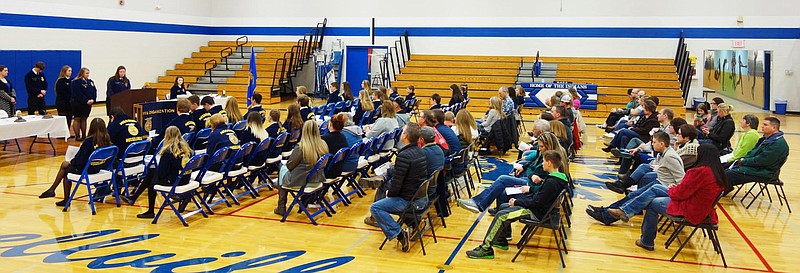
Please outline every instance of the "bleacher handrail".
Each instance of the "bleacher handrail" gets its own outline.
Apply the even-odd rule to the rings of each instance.
[[[228,66],[228,62],[227,57],[234,52],[232,47],[227,47],[220,50],[220,58],[225,61],[225,70],[229,70]],[[227,51],[231,52],[227,55],[223,54]]]
[[[215,59],[211,59],[211,60],[205,62],[204,65],[204,69],[208,75],[209,77],[209,82],[213,84],[213,80],[212,71],[217,65],[217,61]],[[208,64],[210,63],[213,63],[213,65],[209,68]]]
[[[243,45],[249,43],[249,37],[245,35],[243,36],[241,36],[236,39],[236,47],[239,52],[240,52],[241,56],[241,58],[244,58],[244,52],[242,49]],[[244,42],[241,42],[242,39],[244,39]]]

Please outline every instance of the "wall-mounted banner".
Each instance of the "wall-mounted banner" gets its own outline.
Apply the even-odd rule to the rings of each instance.
[[[704,76],[703,86],[707,88],[730,97],[761,108],[765,106],[765,85],[770,84],[765,81],[765,72],[768,73],[765,69],[764,58],[764,51],[760,50],[704,50]]]
[[[525,102],[525,107],[547,107],[544,102],[550,99],[556,92],[561,91],[565,94],[569,94],[568,89],[571,87],[575,87],[580,98],[581,105],[581,109],[597,110],[597,84],[584,84],[562,83],[530,82],[519,83],[525,90],[528,95]]]

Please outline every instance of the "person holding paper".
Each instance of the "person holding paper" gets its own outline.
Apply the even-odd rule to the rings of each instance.
[[[71,191],[72,183],[66,179],[68,173],[81,175],[91,155],[96,149],[108,146],[113,145],[107,130],[105,122],[99,118],[94,118],[90,124],[88,137],[83,141],[77,154],[72,158],[63,162],[53,183],[47,190],[40,194],[39,198],[47,198],[56,196],[54,192],[58,185],[63,182],[64,197],[65,199],[56,203],[57,206],[64,206]],[[96,174],[107,164],[112,164],[111,160],[106,162],[92,162],[87,171],[90,174]]]
[[[118,152],[117,159],[121,159],[129,145],[135,142],[147,139],[147,133],[137,121],[126,115],[122,108],[118,107],[114,107],[109,114],[108,132],[113,144],[117,146],[119,150]],[[126,165],[126,167],[134,166],[142,163],[140,162],[133,162]]]
[[[736,145],[729,157],[725,162],[724,166],[728,167],[737,160],[742,158],[750,151],[754,148],[760,137],[757,130],[759,122],[759,118],[751,114],[747,114],[742,119],[740,126],[744,133],[741,133],[739,137]]]
[[[527,217],[533,219],[543,219],[548,210],[560,193],[568,187],[567,175],[558,171],[563,161],[561,153],[554,151],[545,151],[542,156],[543,160],[542,166],[547,173],[542,182],[541,189],[535,193],[523,188],[524,195],[518,199],[512,198],[506,203],[502,204],[488,229],[483,243],[472,250],[466,251],[466,255],[470,258],[477,259],[494,259],[494,254],[493,246],[506,251],[509,249],[509,243],[507,239],[512,233],[510,224],[515,221],[523,217]]]

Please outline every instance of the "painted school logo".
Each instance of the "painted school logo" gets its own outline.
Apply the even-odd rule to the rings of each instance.
[[[111,248],[119,246],[129,245],[155,238],[160,234],[144,234],[91,242],[80,246],[49,251],[44,249],[59,248],[60,244],[100,238],[119,232],[119,228],[74,234],[48,239],[32,241],[43,236],[36,234],[16,234],[0,235],[0,250],[4,250],[0,255],[0,259],[5,258],[43,256],[42,262],[46,264],[52,264],[88,261],[87,268],[93,270],[110,269],[114,271],[126,270],[127,267],[149,269],[153,272],[164,272],[187,271],[186,267],[199,266],[218,261],[230,261],[238,257],[237,262],[214,269],[205,268],[204,272],[231,272],[263,267],[279,263],[283,266],[290,260],[304,255],[307,251],[299,250],[282,252],[256,257],[244,257],[247,253],[243,251],[234,251],[221,254],[217,257],[181,258],[175,253],[150,254],[154,251],[144,249],[123,251],[115,253],[89,256],[98,249],[104,249],[105,253],[112,252]],[[351,255],[320,260],[298,265],[279,272],[284,273],[319,272],[338,267],[348,263],[355,259]],[[264,268],[258,270],[275,272],[275,269]]]

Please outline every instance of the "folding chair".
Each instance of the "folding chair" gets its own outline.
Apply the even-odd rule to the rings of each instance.
[[[759,196],[763,196],[765,191],[768,198],[771,203],[773,202],[768,186],[771,185],[773,186],[776,194],[776,196],[779,201],[781,206],[785,203],[790,214],[791,210],[783,188],[784,182],[780,178],[780,173],[783,166],[786,162],[786,158],[779,166],[778,171],[774,174],[772,178],[764,182],[756,181],[745,194],[740,201],[743,203],[744,199],[749,195],[754,196],[750,203],[746,207],[748,210],[750,207]],[[756,194],[751,194],[756,185],[760,186],[759,187],[759,192]],[[739,188],[733,196],[734,196],[738,193],[742,186],[739,186]]]
[[[198,131],[192,144],[192,149],[195,150],[195,154],[204,153],[205,153],[206,145],[208,141],[208,139],[211,133],[211,128],[204,128],[199,131]]]
[[[410,117],[414,117],[416,123],[419,119],[419,106],[420,102],[417,98],[413,98],[412,101],[410,111]]]
[[[232,126],[232,130],[238,133],[239,132],[243,131],[247,127],[246,120],[243,120],[239,121],[235,124]]]
[[[471,183],[466,171],[469,163],[465,159],[465,154],[467,151],[467,149],[463,149],[455,153],[451,154],[445,158],[445,166],[449,165],[450,167],[446,173],[446,181],[450,183],[451,187],[457,198],[461,198],[460,195],[461,188],[459,187],[458,178],[464,178],[464,188],[466,188],[469,198],[472,197],[470,185]],[[457,167],[462,170],[457,173],[452,171]]]
[[[158,212],[153,219],[152,224],[156,224],[167,204],[186,228],[188,224],[185,220],[185,218],[200,212],[206,219],[208,216],[202,207],[204,206],[210,210],[205,203],[202,204],[196,199],[200,197],[197,190],[200,186],[199,182],[190,179],[187,185],[178,185],[182,178],[200,169],[208,157],[206,154],[194,155],[191,159],[190,159],[170,186],[156,185],[153,188],[157,194],[161,194],[164,200]],[[190,200],[197,206],[197,210],[182,215],[178,208],[174,205],[176,203],[181,204]]]
[[[208,159],[206,163],[200,171],[191,173],[191,179],[200,183],[203,192],[203,196],[202,200],[206,205],[209,210],[209,213],[213,215],[215,213],[210,208],[224,201],[228,207],[232,206],[224,196],[220,188],[216,186],[224,177],[222,173],[209,170],[212,165],[219,163],[225,162],[230,151],[229,147],[224,147],[219,149]],[[215,194],[220,194],[221,200],[217,202],[211,203]]]
[[[361,186],[357,183],[356,178],[359,173],[358,170],[358,163],[357,163],[355,168],[351,169],[343,170],[342,174],[342,178],[352,190],[344,194],[345,198],[348,203],[353,203],[349,198],[354,194],[359,195],[357,196],[362,197],[366,194]],[[348,155],[345,157],[350,160],[351,160],[355,157],[356,162],[358,162],[362,152],[363,152],[366,146],[365,142],[358,142],[348,148]]]
[[[527,245],[530,240],[539,228],[544,228],[551,229],[555,240],[561,261],[562,267],[566,267],[563,257],[562,248],[565,254],[568,254],[568,250],[566,246],[566,242],[563,235],[566,234],[564,230],[561,221],[562,218],[560,208],[564,198],[567,193],[564,189],[552,204],[542,219],[532,219],[528,217],[523,217],[518,220],[525,225],[522,231],[523,236],[522,237],[517,244],[518,250],[511,262],[515,262],[517,258]]]
[[[241,146],[241,147],[231,159],[232,161],[224,174],[224,180],[228,181],[226,187],[235,200],[245,195],[249,195],[255,199],[259,194],[250,182],[250,180],[246,178],[246,175],[249,171],[248,166],[244,164],[246,160],[250,158],[254,148],[259,144],[254,142],[248,142]],[[233,190],[241,188],[241,186],[245,188],[243,192],[237,195],[232,195]]]
[[[519,133],[520,134],[524,134],[526,131],[525,125],[521,114],[522,105],[518,105],[514,110],[514,114],[515,120],[517,124],[517,129]]]
[[[96,213],[94,202],[95,198],[101,198],[109,195],[107,194],[100,196],[94,196],[93,191],[93,186],[95,189],[108,188],[110,193],[114,195],[116,199],[116,206],[120,206],[118,191],[113,173],[114,167],[113,162],[118,153],[118,148],[113,145],[95,150],[90,156],[80,175],[68,173],[66,179],[75,184],[74,185],[72,192],[68,198],[62,212],[66,212],[70,207],[72,200],[79,198],[88,196],[90,208],[94,216]],[[88,192],[86,196],[75,197],[76,194],[81,185],[85,185]],[[93,174],[88,174],[89,166],[101,166],[102,169],[97,173]]]
[[[267,166],[266,160],[272,147],[272,143],[275,141],[273,138],[269,137],[260,142],[253,150],[249,158],[246,159],[244,164],[247,168],[250,174],[248,177],[250,185],[253,185],[257,195],[260,195],[257,193],[261,188],[266,187],[270,190],[274,190],[273,189],[269,182],[268,175],[264,172]],[[262,183],[256,187],[255,184],[258,179]],[[263,158],[263,162],[258,165],[256,161],[261,161]]]
[[[291,135],[288,140],[284,145],[282,154],[283,158],[288,158],[291,153],[292,150],[296,145],[299,142],[301,133],[301,129],[297,128],[299,129],[294,129],[291,133]]]
[[[193,131],[189,131],[191,132],[184,133],[182,136],[183,139],[188,143],[192,143],[193,139],[195,135],[195,132]]]
[[[325,213],[328,217],[332,216],[328,209],[330,206],[324,198],[319,198],[320,194],[319,194],[324,187],[322,183],[314,187],[309,187],[308,183],[317,172],[324,171],[323,169],[332,155],[326,154],[320,158],[306,177],[306,179],[302,186],[298,188],[284,187],[286,186],[281,185],[282,189],[287,191],[294,199],[282,217],[281,222],[285,222],[286,219],[291,212],[294,206],[298,205],[300,209],[309,219],[313,225],[317,225],[317,222],[313,218],[321,213]],[[311,203],[316,203],[320,205],[320,209],[312,214],[308,210],[306,205]]]
[[[338,177],[331,178],[327,178],[327,174],[334,165],[341,163],[346,160],[349,153],[349,148],[342,148],[333,156],[331,158],[324,167],[324,171],[326,174],[326,179],[323,183],[324,189],[320,191],[322,196],[319,198],[325,198],[325,194],[331,189],[338,198],[330,203],[330,207],[327,208],[335,215],[336,211],[332,206],[341,202],[346,206],[348,206],[350,202],[341,190],[341,186],[344,181],[344,176],[340,174]]]
[[[151,143],[147,140],[140,140],[142,141],[135,142],[129,145],[123,155],[116,169],[116,175],[123,181],[121,181],[124,192],[124,196],[130,197],[129,190],[129,185],[130,181],[137,181],[144,177],[146,166],[145,155],[150,149]]]
[[[433,178],[433,177],[427,179],[419,186],[412,199],[403,211],[398,214],[399,217],[397,223],[402,227],[404,224],[413,230],[407,235],[411,238],[418,238],[422,249],[423,255],[426,255],[426,251],[424,247],[423,234],[425,230],[425,226],[419,227],[423,223],[431,227],[431,231],[436,244],[437,240],[433,226],[432,220],[427,215],[431,204],[428,199],[427,201],[429,185]],[[386,237],[379,248],[381,251],[383,247],[388,240]],[[424,216],[427,221],[422,223]]]
[[[272,189],[272,187],[278,185],[268,175],[275,171],[278,171],[281,164],[283,150],[286,142],[287,142],[289,137],[289,133],[284,132],[279,135],[273,142],[267,153],[267,158],[265,162],[265,166],[261,172],[259,172],[260,178],[269,181],[267,184],[270,189]],[[263,184],[256,188],[258,189],[263,188]]]
[[[472,143],[468,146],[470,155],[469,160],[470,163],[468,167],[473,167],[475,168],[475,172],[477,176],[478,181],[481,182],[482,180],[482,170],[480,165],[480,161],[478,151],[479,150],[475,148],[480,146],[479,144],[480,138],[475,138]]]
[[[719,254],[723,261],[724,267],[728,267],[717,235],[718,225],[711,222],[711,216],[715,209],[715,208],[719,201],[723,196],[724,192],[723,191],[713,203],[708,213],[706,218],[702,223],[695,225],[691,223],[683,217],[668,215],[666,217],[673,221],[673,225],[677,225],[672,234],[665,243],[665,247],[668,248],[674,240],[678,238],[679,233],[686,227],[694,227],[694,228],[687,238],[682,242],[679,248],[669,261],[673,261],[686,245],[698,229],[703,230],[705,234],[707,234],[713,245],[715,252]]]
[[[375,111],[375,110],[371,111],[365,111],[365,112],[362,116],[358,124],[359,126],[363,128],[363,126],[368,124],[370,123],[368,123]]]
[[[322,117],[326,110],[326,105],[321,105],[317,107],[316,108],[314,112],[313,112],[315,116],[322,118]]]
[[[432,173],[431,178],[433,179],[429,184],[428,195],[430,206],[436,207],[437,201],[438,203],[439,196],[436,191],[438,177],[443,169],[437,169]],[[444,228],[446,228],[446,224],[444,214],[442,211],[437,211],[437,214],[441,221]],[[444,210],[448,210],[449,214],[449,207],[445,207]]]
[[[329,133],[328,126],[330,119],[323,121],[319,127],[320,133],[321,135],[325,135]]]
[[[326,105],[324,111],[320,117],[328,117],[332,116],[333,112],[335,111],[336,103],[330,103]]]
[[[335,103],[333,108],[329,113],[328,111],[327,116],[331,117],[335,114],[340,112],[344,109],[345,103],[344,101],[340,101]]]

